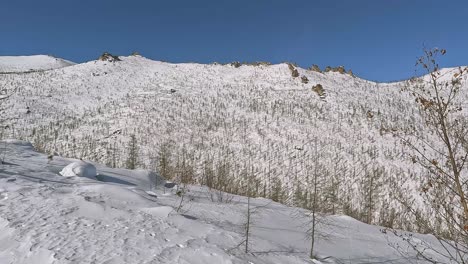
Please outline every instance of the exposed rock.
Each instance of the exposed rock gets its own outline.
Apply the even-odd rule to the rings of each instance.
[[[107,52],[105,52],[97,59],[101,61],[105,61],[112,62],[121,61],[118,56],[115,56]]]
[[[345,66],[332,67],[328,66],[325,68],[325,72],[337,72],[343,74],[347,73],[346,72],[345,68],[343,67]]]
[[[323,73],[322,72],[318,65],[315,64],[313,65],[308,69],[315,72]]]
[[[325,91],[322,85],[321,84],[317,84],[312,87],[312,90],[318,94],[321,99],[325,99],[326,95]]]
[[[343,67],[345,66],[339,66],[333,69],[335,70],[333,71],[338,72],[342,74],[345,74],[346,72],[345,68]]]
[[[234,62],[233,62],[229,65],[236,67],[234,68],[238,68],[243,65],[239,62],[237,61]]]
[[[236,64],[239,67],[243,65],[254,66],[269,66],[273,64],[270,62],[263,61],[247,62],[236,62],[238,61],[230,63],[231,65],[236,67],[237,69]]]
[[[301,79],[302,83],[307,84],[309,81],[307,77],[306,76],[302,76]]]
[[[269,62],[258,61],[256,62],[248,63],[248,65],[259,66],[269,66],[272,64]]]
[[[299,77],[299,71],[298,73],[297,69],[295,69],[291,72],[292,76],[292,77],[297,78],[295,77]]]
[[[288,65],[288,67],[291,72],[292,77],[294,78],[299,77],[299,73],[296,68],[295,65],[294,65],[291,63],[287,63]]]
[[[216,65],[230,65],[236,68],[238,68],[242,66],[242,65],[255,66],[270,66],[273,64],[270,62],[264,61],[246,62],[232,61],[234,62],[228,63],[222,63],[214,62],[211,64]]]

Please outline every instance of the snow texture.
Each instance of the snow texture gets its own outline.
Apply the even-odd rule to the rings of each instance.
[[[307,236],[309,214],[307,210],[282,205],[263,198],[251,198],[251,205],[258,208],[252,219],[250,246],[250,253],[245,254],[239,245],[243,240],[246,205],[246,197],[234,196],[231,203],[213,202],[210,198],[210,190],[202,186],[186,186],[186,201],[177,213],[181,197],[161,185],[155,188],[151,181],[141,176],[152,174],[139,171],[132,176],[132,171],[109,168],[96,163],[96,170],[107,178],[107,182],[84,178],[74,177],[64,178],[57,173],[69,164],[75,164],[76,160],[58,157],[48,160],[46,155],[36,152],[26,142],[10,140],[6,142],[0,142],[1,150],[7,158],[4,165],[0,165],[0,222],[0,264],[40,263],[45,264],[98,263],[166,263],[203,264],[208,263],[229,264],[253,263],[258,264],[311,263],[308,257],[309,242]],[[327,236],[316,240],[316,254],[321,259],[312,263],[426,263],[417,257],[415,252],[401,238],[379,226],[368,225],[346,216],[335,215],[324,218],[329,224],[318,226],[318,233]],[[440,246],[432,235],[409,234],[409,238],[436,249]],[[437,260],[444,260],[442,256],[428,249],[429,254]],[[150,188],[158,197],[148,194]]]
[[[41,71],[55,69],[70,66],[75,64],[69,61],[54,57],[45,55],[34,55],[32,56],[0,56],[0,73],[15,73],[28,72]]]

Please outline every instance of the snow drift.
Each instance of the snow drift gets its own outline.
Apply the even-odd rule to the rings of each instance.
[[[93,165],[89,163],[82,161],[78,161],[72,163],[68,165],[61,171],[60,172],[61,175],[65,177],[78,177],[95,178],[97,175],[96,167]]]

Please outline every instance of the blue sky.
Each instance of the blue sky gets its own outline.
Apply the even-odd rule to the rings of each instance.
[[[331,1],[295,0],[185,0],[131,0],[0,0],[0,55],[50,54],[77,62],[93,60],[106,50],[117,55],[124,55],[137,51],[149,58],[173,62],[194,62],[269,61],[275,63],[286,61],[296,62],[304,68],[316,63],[321,67],[342,65],[353,70],[355,74],[370,80],[387,81],[408,78],[414,74],[416,57],[421,55],[423,46],[445,48],[448,52],[441,62],[443,66],[468,65],[468,29],[465,25],[468,21],[468,1],[396,0],[337,0]]]

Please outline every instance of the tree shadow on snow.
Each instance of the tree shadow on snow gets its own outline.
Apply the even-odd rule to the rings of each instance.
[[[192,220],[196,220],[199,219],[195,217],[190,215],[182,214],[180,215],[188,219]]]
[[[0,165],[17,166],[20,166],[17,164],[11,163],[4,161],[2,162],[0,162]]]
[[[277,250],[259,251],[251,251],[250,253],[259,255],[264,254],[281,253],[294,254],[298,254],[302,255],[308,253],[304,251],[297,251],[293,249],[288,249],[286,250]]]
[[[64,180],[65,181],[50,179],[48,178],[38,177],[27,175],[22,175],[16,174],[17,177],[23,179],[35,182],[40,182],[38,183],[45,182],[50,182],[64,184],[74,184],[76,183],[72,182]]]
[[[119,184],[132,186],[136,186],[136,185],[127,181],[114,177],[102,174],[100,174],[96,176],[97,179],[102,182],[116,183]]]

